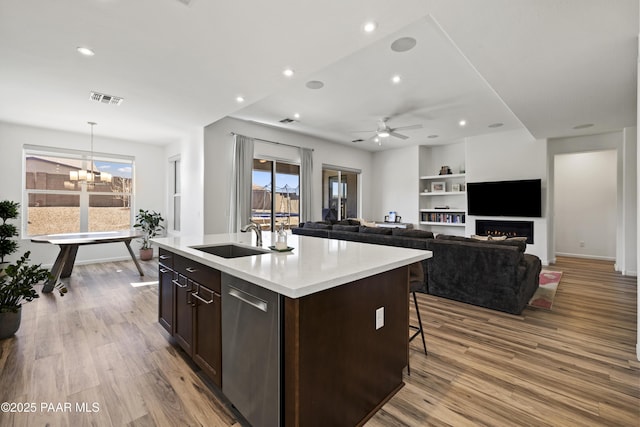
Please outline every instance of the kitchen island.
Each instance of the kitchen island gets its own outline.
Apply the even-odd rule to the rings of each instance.
[[[160,247],[160,284],[159,321],[246,419],[253,425],[319,426],[334,425],[360,425],[373,415],[402,385],[402,372],[408,361],[408,297],[409,265],[432,256],[427,251],[303,236],[289,236],[290,252],[269,251],[270,235],[266,235],[262,248],[256,248],[254,235],[246,233],[185,237],[169,237],[152,240]],[[223,246],[234,245],[226,253],[219,250]],[[257,254],[247,254],[250,247]]]

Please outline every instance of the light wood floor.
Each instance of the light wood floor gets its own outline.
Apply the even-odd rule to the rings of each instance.
[[[527,309],[518,317],[426,295],[418,295],[430,355],[424,355],[418,338],[411,343],[411,376],[404,375],[406,384],[366,426],[423,426],[432,425],[555,426],[568,425],[638,426],[640,421],[640,365],[635,356],[636,328],[636,280],[614,273],[611,263],[564,258],[550,268],[564,272],[552,311]],[[238,425],[233,414],[182,355],[157,322],[157,286],[130,286],[141,281],[131,261],[78,266],[69,280],[70,293],[63,298],[48,295],[24,306],[23,322],[17,336],[0,342],[0,402],[36,403],[35,413],[0,413],[0,426],[109,426]],[[142,280],[157,280],[156,262],[142,263],[147,275]],[[99,412],[78,412],[88,408]]]

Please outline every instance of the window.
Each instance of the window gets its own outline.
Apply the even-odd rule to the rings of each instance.
[[[131,209],[133,189],[133,158],[102,154],[90,156],[88,152],[29,146],[24,147],[24,167],[25,173],[23,211],[23,235],[124,230],[132,227],[132,218]],[[94,182],[85,182],[76,178],[85,170],[93,170],[95,177]]]
[[[286,230],[299,225],[300,203],[300,166],[280,161],[263,159],[254,159],[253,165],[252,206],[252,221],[259,223],[264,231],[275,231],[282,223]]]
[[[170,190],[169,199],[171,204],[170,209],[172,216],[170,221],[171,227],[174,231],[180,231],[181,219],[181,163],[180,158],[174,158],[170,160]]]

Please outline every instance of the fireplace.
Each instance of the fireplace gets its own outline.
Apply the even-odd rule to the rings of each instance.
[[[526,243],[530,244],[534,244],[533,221],[520,221],[498,220],[476,220],[476,234],[479,235],[498,236],[519,237],[527,237]]]

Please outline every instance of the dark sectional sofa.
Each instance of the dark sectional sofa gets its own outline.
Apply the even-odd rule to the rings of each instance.
[[[409,230],[397,228],[365,227],[353,220],[347,220],[336,223],[326,221],[304,223],[292,230],[293,234],[428,250],[433,252],[432,258],[421,262],[417,277],[424,277],[422,291],[430,294],[510,313],[520,314],[539,285],[539,276],[541,269],[540,259],[533,255],[525,254],[526,244],[523,240],[515,239],[485,241],[457,236],[439,235],[435,239],[433,233],[422,230]]]
[[[434,235],[430,232],[422,230],[410,230],[398,228],[368,227],[361,225],[358,221],[350,220],[346,220],[335,223],[332,223],[327,221],[302,223],[299,227],[291,229],[293,234],[359,242],[426,250],[428,241],[433,239]],[[415,270],[411,272],[412,276],[420,277],[423,283],[421,290],[423,292],[427,292],[427,282],[426,278],[427,266],[427,260],[420,261],[421,271],[417,272]]]

